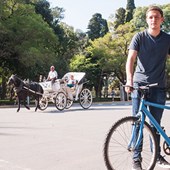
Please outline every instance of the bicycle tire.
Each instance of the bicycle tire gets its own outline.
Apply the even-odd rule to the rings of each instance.
[[[119,170],[132,169],[132,162],[133,150],[129,151],[128,148],[128,144],[130,140],[131,136],[132,126],[138,119],[137,117],[128,116],[123,118],[119,120],[112,126],[107,135],[105,140],[104,147],[104,158],[105,164],[108,170]],[[143,133],[144,135],[143,140],[142,159],[142,167],[143,169],[152,170],[154,169],[156,162],[156,157],[158,149],[158,145],[157,143],[156,136],[151,127],[147,122],[144,122]],[[152,140],[152,153],[151,150],[150,143]]]

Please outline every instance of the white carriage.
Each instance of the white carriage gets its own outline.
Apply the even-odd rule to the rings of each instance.
[[[44,91],[42,99],[40,101],[40,110],[44,110],[48,107],[48,103],[51,102],[55,103],[56,108],[59,110],[67,109],[71,107],[74,101],[79,101],[80,105],[85,109],[87,109],[91,106],[92,102],[92,94],[90,90],[82,86],[86,83],[83,79],[85,75],[85,73],[83,72],[69,72],[65,74],[62,79],[57,79],[53,84],[49,81],[45,82],[41,82],[40,84],[43,88]],[[73,88],[68,87],[67,84],[67,80],[69,80],[71,75],[73,75],[75,80],[77,82]],[[70,96],[74,97],[71,100]]]

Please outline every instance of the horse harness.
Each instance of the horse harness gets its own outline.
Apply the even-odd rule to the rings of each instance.
[[[23,82],[22,81],[18,87],[14,87],[14,92],[17,93],[18,93],[24,89],[27,90],[32,93],[40,95],[44,95],[43,94],[30,89],[28,86],[27,88]]]
[[[23,86],[24,89],[29,91],[35,94],[42,95],[44,94],[31,90],[30,88],[29,88],[25,86]]]

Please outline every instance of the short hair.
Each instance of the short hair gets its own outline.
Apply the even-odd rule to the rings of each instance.
[[[52,69],[52,68],[55,69],[55,68],[56,67],[52,66],[49,68]]]
[[[147,16],[149,12],[154,10],[158,11],[161,15],[162,18],[163,16],[163,12],[161,8],[157,6],[150,6],[146,12],[146,16]]]

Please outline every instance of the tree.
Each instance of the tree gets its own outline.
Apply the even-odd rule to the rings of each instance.
[[[75,31],[74,33],[74,28],[70,26],[65,23],[59,23],[61,24],[57,27],[55,27],[55,31],[56,33],[59,37],[59,43],[56,49],[56,53],[58,54],[59,60],[56,64],[57,68],[58,68],[59,76],[63,76],[66,72],[68,72],[70,68],[69,69],[69,64],[72,57],[80,52],[80,48],[83,48],[80,46],[83,46],[82,42],[80,43],[82,37],[81,37],[79,33],[78,35]],[[64,68],[63,66],[64,64]]]
[[[55,7],[51,9],[51,13],[53,17],[53,26],[57,26],[55,25],[59,24],[60,21],[64,18],[64,14],[65,10],[63,8]]]
[[[22,72],[23,76],[30,77],[28,78],[33,78],[37,76],[38,72],[37,73],[37,68],[41,68],[45,65],[47,60],[51,63],[54,58],[55,55],[54,50],[57,44],[58,44],[57,39],[52,29],[50,28],[49,27],[47,23],[43,22],[43,21],[40,15],[36,15],[34,12],[34,8],[32,6],[28,5],[21,5],[6,22],[5,21],[7,30],[9,30],[10,42],[10,47],[13,48],[12,51],[9,61],[13,58],[13,62],[15,63],[12,68],[14,72],[19,73],[23,70],[26,70],[23,68],[30,68],[29,71]],[[39,70],[40,72],[43,70]],[[29,15],[26,14],[29,13]]]
[[[133,18],[130,22],[133,24],[134,24],[134,25],[137,29],[146,28],[147,28],[146,17],[146,15],[147,7],[140,7],[136,8],[136,9],[134,13]]]
[[[86,77],[89,81],[88,85],[91,90],[94,85],[95,89],[96,93],[97,91],[96,95],[98,98],[100,94],[97,92],[99,92],[98,89],[101,83],[99,83],[101,80],[101,69],[97,63],[91,60],[93,60],[89,55],[88,57],[88,53],[85,57],[85,55],[78,54],[80,55],[76,55],[71,59],[70,66],[71,70],[74,71],[80,72],[81,71],[86,73]]]
[[[162,28],[165,32],[170,33],[170,17],[169,13],[170,9],[170,4],[166,4],[168,5],[164,5],[162,6],[164,14],[164,21],[162,25]]]
[[[126,9],[122,8],[122,7],[117,10],[116,11],[113,25],[114,29],[117,29],[119,25],[125,24],[126,23],[130,21],[133,17],[133,12],[135,8],[134,0],[127,0],[127,2]]]
[[[11,3],[4,4],[0,22],[0,66],[2,69],[1,74],[2,82],[6,82],[7,76],[8,78],[10,73],[15,73],[19,75],[24,78],[29,78],[33,80],[38,80],[40,74],[45,73],[45,68],[49,67],[55,59],[56,53],[55,55],[55,50],[58,43],[57,37],[47,23],[43,21],[41,16],[36,14],[33,6],[29,4],[17,3],[17,1],[11,1]],[[2,90],[5,91],[5,89]]]
[[[110,67],[114,68],[113,69],[114,76],[123,84],[125,83],[126,79],[125,70],[125,66],[126,60],[128,53],[128,47],[133,36],[136,32],[136,28],[131,24],[129,23],[125,23],[127,24],[121,25],[117,28],[113,37],[112,46],[112,56],[110,59]]]
[[[41,14],[42,17],[44,21],[48,23],[50,26],[53,21],[53,17],[50,7],[50,3],[48,1],[44,0],[39,0],[39,2],[38,0],[36,4],[35,2],[35,12],[39,14]]]
[[[114,34],[109,33],[105,35],[106,36],[93,40],[95,41],[91,41],[91,45],[90,45],[85,49],[86,51],[86,55],[83,55],[80,60],[80,56],[76,56],[75,58],[71,60],[71,68],[75,71],[86,71],[87,75],[89,75],[88,79],[89,79],[91,83],[95,88],[97,97],[100,97],[101,93],[101,90],[103,86],[103,81],[104,75],[114,75],[114,78],[123,84],[124,84],[126,80],[125,69],[125,65],[127,56],[128,46],[131,40],[131,39],[135,32],[135,28],[129,23],[120,26],[116,29]],[[87,64],[87,61],[92,64]]]
[[[67,23],[62,22],[63,17],[64,19],[64,14],[63,14],[65,10],[63,8],[55,7],[51,9],[51,13],[53,17],[53,21],[49,24],[52,29],[53,29],[57,39],[58,39],[59,44],[58,42],[56,49],[55,47],[55,52],[57,56],[58,60],[54,60],[53,64],[55,65],[59,74],[59,77],[62,77],[65,73],[69,71],[70,68],[69,67],[70,60],[73,56],[81,51],[86,45],[87,41],[86,34],[80,31],[80,30],[75,32],[73,27],[66,24]],[[64,68],[63,66],[64,64]]]
[[[115,16],[115,20],[113,24],[114,25],[114,29],[115,29],[120,25],[124,24],[125,22],[125,18],[126,10],[124,8],[120,8],[116,11]]]
[[[126,22],[129,22],[132,18],[133,20],[133,12],[135,8],[134,0],[127,0],[126,11],[126,20],[125,18]]]
[[[89,39],[93,40],[99,38],[99,37],[103,37],[108,31],[108,27],[107,22],[105,19],[103,19],[101,14],[97,13],[95,14],[94,14],[90,20],[88,25],[88,29],[87,33],[89,37]]]
[[[136,8],[135,5],[134,0],[127,0],[126,10],[134,10]]]

